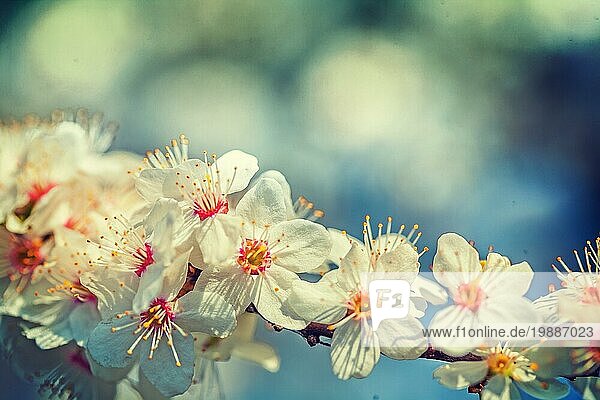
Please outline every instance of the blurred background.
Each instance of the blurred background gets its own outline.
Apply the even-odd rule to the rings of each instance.
[[[241,149],[258,156],[262,169],[280,169],[288,178],[296,196],[304,194],[327,213],[322,223],[360,235],[363,215],[369,212],[375,221],[393,215],[397,223],[419,223],[424,233],[420,244],[435,249],[436,239],[442,232],[455,231],[473,240],[484,253],[490,243],[514,261],[528,260],[537,271],[548,271],[556,255],[565,256],[599,234],[600,186],[598,159],[600,148],[600,3],[594,0],[324,1],[231,0],[209,1],[68,1],[0,2],[0,117],[20,117],[31,111],[46,116],[56,107],[83,107],[104,113],[122,126],[114,148],[139,152],[163,145],[183,131],[191,139],[193,154]],[[276,346],[282,358],[281,372],[272,375],[246,363],[229,363],[221,369],[228,399],[257,399],[283,397],[290,399],[460,399],[477,397],[448,390],[430,380],[437,363],[428,361],[396,362],[383,358],[368,379],[340,382],[331,374],[327,348],[309,348],[298,336],[261,330],[258,336]],[[17,383],[9,371],[1,372],[0,385],[21,398],[33,397],[31,389]],[[432,262],[433,250],[423,257],[424,269]]]

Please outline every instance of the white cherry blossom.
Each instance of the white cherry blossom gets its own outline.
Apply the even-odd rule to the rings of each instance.
[[[537,399],[560,399],[569,392],[569,386],[553,378],[552,367],[535,361],[537,348],[530,348],[523,350],[511,349],[506,345],[499,345],[491,348],[477,350],[476,354],[481,357],[482,361],[461,361],[449,363],[435,370],[433,376],[443,385],[452,389],[465,389],[469,386],[485,381],[485,386],[480,397],[484,400],[520,400],[521,396],[518,388]]]
[[[304,327],[307,323],[282,312],[282,305],[294,281],[299,279],[297,274],[313,269],[322,263],[330,250],[330,239],[324,227],[313,222],[301,219],[287,220],[285,201],[280,184],[271,178],[262,178],[240,200],[235,211],[237,223],[230,226],[220,235],[208,236],[201,243],[202,252],[209,266],[200,276],[198,285],[221,294],[239,312],[243,312],[252,303],[260,314],[270,322],[291,329]]]
[[[395,278],[413,282],[419,270],[419,255],[414,248],[414,244],[399,235],[391,233],[391,220],[386,234],[381,233],[382,225],[379,225],[379,235],[374,240],[369,220],[367,216],[364,226],[364,243],[353,241],[349,251],[340,262],[340,269],[326,273],[318,283],[310,283],[302,281],[295,282],[286,305],[300,317],[306,320],[326,324],[333,333],[331,357],[333,371],[341,380],[353,377],[361,378],[369,375],[382,354],[395,359],[415,359],[425,351],[427,342],[423,335],[423,326],[414,315],[422,315],[411,301],[410,313],[404,319],[389,319],[382,321],[376,332],[372,326],[368,285],[374,273],[386,273]]]
[[[437,312],[430,323],[429,329],[438,329],[463,327],[470,329],[486,324],[490,326],[494,324],[524,322],[534,323],[538,321],[538,316],[531,302],[524,297],[529,288],[534,273],[526,261],[512,266],[508,259],[496,253],[489,253],[486,260],[482,262],[476,250],[462,237],[454,233],[446,233],[439,238],[437,251],[433,264],[433,273],[437,281],[449,291],[453,304]],[[433,346],[453,355],[460,355],[468,353],[480,344],[473,340],[457,337],[444,337],[438,336],[430,338]]]

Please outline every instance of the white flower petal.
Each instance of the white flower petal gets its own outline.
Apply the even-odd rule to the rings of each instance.
[[[533,278],[533,271],[527,262],[523,262],[506,268],[505,267],[489,268],[486,263],[485,271],[482,275],[481,287],[488,296],[499,295],[505,294],[510,287],[510,293],[517,296],[524,296],[529,289]]]
[[[506,294],[502,296],[498,296],[484,300],[477,312],[480,323],[489,325],[507,323],[505,324],[521,322],[537,323],[539,316],[530,300],[520,297]]]
[[[452,389],[464,389],[471,385],[481,382],[486,377],[488,370],[488,366],[486,361],[460,361],[447,364],[440,367],[433,372],[433,377],[439,381],[439,383]]]
[[[332,228],[328,228],[332,244],[331,250],[329,255],[328,260],[336,265],[340,265],[341,261],[347,254],[350,250],[352,246],[352,241],[359,242],[358,239],[355,239],[343,232],[339,230]]]
[[[158,251],[164,252],[166,249],[159,248],[159,243],[166,243],[169,248],[177,247],[186,241],[191,230],[184,228],[185,222],[183,214],[178,202],[173,199],[161,198],[154,203],[150,211],[143,221],[144,228],[147,235],[152,237],[152,244],[157,247]],[[168,241],[163,237],[167,235]],[[172,228],[168,228],[169,224]]]
[[[380,356],[379,346],[375,335],[370,340],[370,346],[365,345],[361,339],[361,324],[355,321],[350,321],[335,329],[332,340],[331,353],[331,360],[333,372],[338,378],[346,380],[353,376],[357,376],[364,377],[368,376],[378,361]]]
[[[375,271],[378,272],[393,273],[396,279],[401,279],[412,283],[416,277],[419,269],[418,254],[410,244],[406,243],[402,243],[393,249],[389,250],[380,256],[375,267]]]
[[[29,339],[35,340],[36,345],[43,350],[53,349],[66,344],[72,340],[72,335],[68,321],[68,318],[57,323],[46,326],[40,326],[29,328],[23,328],[23,335]]]
[[[489,252],[486,258],[485,269],[505,269],[511,266],[510,260],[506,257],[494,252]]]
[[[361,280],[361,274],[366,273],[370,271],[370,261],[369,256],[364,246],[353,243],[352,247],[346,256],[342,260],[340,264],[340,268],[338,269],[337,278],[340,286],[345,290],[354,291],[359,287]]]
[[[288,329],[302,329],[307,325],[307,321],[299,318],[284,314],[283,305],[288,296],[294,282],[300,280],[297,275],[283,268],[273,265],[265,272],[264,276],[258,276],[257,283],[253,295],[253,302],[261,316],[272,323]]]
[[[226,302],[233,306],[238,314],[245,311],[252,301],[252,295],[255,284],[253,277],[243,272],[236,266],[226,266],[203,271],[200,276],[195,286],[195,290],[212,292],[220,294]]]
[[[85,346],[91,333],[100,321],[100,315],[95,304],[92,302],[87,302],[85,303],[77,304],[73,309],[69,316],[69,324],[72,336],[79,346]]]
[[[237,322],[235,317],[236,315],[234,308],[228,303],[219,294],[212,292],[202,292],[195,289],[178,299],[178,306],[180,310],[177,314],[177,323],[181,325],[191,332],[200,332],[212,335],[218,337],[225,337],[231,333],[235,327]]]
[[[94,273],[85,273],[80,276],[80,282],[89,290],[94,294],[98,301],[98,308],[103,319],[108,319],[112,317],[116,314],[127,310],[131,310],[132,303],[138,287],[139,279],[136,274],[129,272],[120,272],[104,269],[94,271]]]
[[[257,158],[251,155],[238,150],[233,150],[224,154],[220,157],[211,166],[212,174],[215,178],[217,176],[216,172],[219,171],[220,185],[223,190],[228,194],[235,193],[245,189],[254,175],[259,169]]]
[[[148,308],[152,300],[158,297],[162,290],[163,282],[163,275],[166,268],[165,266],[159,263],[154,263],[147,268],[143,273],[139,281],[139,287],[133,299],[133,311],[138,313]]]
[[[273,262],[278,265],[297,273],[308,271],[317,267],[325,260],[330,251],[331,245],[330,238],[325,228],[321,225],[302,219],[294,219],[296,220],[282,222],[273,226],[269,233],[270,247],[273,248],[272,254]],[[274,243],[275,239],[280,242]]]
[[[272,347],[266,343],[256,342],[246,342],[233,346],[232,355],[240,359],[258,364],[259,365],[266,370],[273,373],[278,371],[280,366],[280,358]]]
[[[184,393],[191,385],[194,372],[194,361],[195,357],[193,339],[192,335],[182,336],[177,332],[173,332],[173,344],[182,366],[176,366],[175,360],[170,347],[166,344],[166,339],[161,341],[155,351],[152,359],[142,356],[140,360],[140,371],[146,378],[163,396],[170,397]]]
[[[296,216],[292,199],[292,194],[290,186],[285,177],[282,173],[276,170],[269,170],[264,172],[260,175],[258,179],[265,178],[269,178],[274,180],[278,182],[281,186],[285,202],[286,207],[287,219],[291,220],[296,218]]]
[[[479,256],[476,250],[462,237],[454,233],[444,233],[438,240],[437,251],[433,263],[433,272],[435,277],[438,282],[447,287],[455,287],[464,282],[470,282],[477,274],[482,269],[479,260]]]
[[[285,201],[281,187],[275,180],[268,178],[262,178],[241,198],[236,208],[236,214],[242,217],[249,222],[255,223],[260,227],[267,225],[272,225],[287,220],[286,213]]]
[[[88,341],[87,346],[89,353],[93,360],[103,367],[114,368],[124,368],[129,366],[137,357],[137,351],[140,351],[139,346],[133,355],[128,355],[127,350],[131,346],[135,339],[133,332],[137,326],[132,326],[128,328],[124,328],[113,333],[111,328],[121,326],[130,321],[114,319],[100,322],[92,332]],[[144,343],[139,344],[144,346]]]
[[[381,322],[376,332],[378,339],[381,353],[393,359],[417,359],[427,348],[427,340],[423,334],[423,325],[415,318],[410,316],[400,319],[386,319]]]
[[[218,214],[214,217],[204,222],[198,230],[196,234],[196,238],[202,252],[203,261],[206,265],[213,266],[218,265],[229,259],[233,258],[240,245],[241,240],[240,238],[243,221],[241,217],[225,214]]]
[[[421,276],[422,275],[417,275],[417,276],[411,285],[411,290],[416,296],[424,298],[428,302],[435,305],[438,305],[446,303],[448,299],[448,294],[446,290],[435,282]]]
[[[170,173],[168,170],[159,169],[155,169],[146,169],[140,172],[139,176],[135,179],[135,186],[137,191],[143,199],[150,203],[162,197],[163,197],[163,185]]]
[[[480,396],[482,400],[520,400],[521,396],[515,386],[511,383],[511,379],[503,375],[494,375],[488,382],[485,387]]]
[[[160,263],[155,263],[149,266],[140,279],[139,287],[133,301],[133,311],[137,313],[148,308],[152,300],[159,297],[169,300],[173,299],[180,291],[185,281],[187,275],[189,255],[192,249],[181,253],[168,265],[164,266]]]
[[[166,266],[163,271],[163,284],[159,296],[160,296],[168,300],[174,299],[184,285],[187,276],[189,256],[192,250],[191,248],[186,251],[180,253],[171,263],[172,264]]]
[[[172,400],[197,400],[201,399],[212,400],[224,400],[222,389],[216,362],[202,358],[197,358],[194,373],[193,383],[190,387],[184,394],[173,397]]]
[[[429,331],[436,330],[439,332],[446,329],[455,329],[459,326],[468,329],[476,326],[477,322],[476,316],[469,310],[457,305],[451,305],[437,312],[432,319],[429,325]],[[473,341],[468,342],[466,338],[459,338],[449,337],[444,334],[431,334],[430,340],[433,347],[441,349],[449,355],[458,356],[466,354],[475,348],[480,344]]]
[[[294,282],[292,289],[285,305],[301,318],[305,320],[327,324],[332,324],[339,321],[345,316],[347,309],[344,304],[347,294],[341,290],[337,284],[328,279],[322,279],[316,283],[311,283],[299,280]]]

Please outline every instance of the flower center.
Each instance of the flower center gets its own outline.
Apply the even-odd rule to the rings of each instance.
[[[250,239],[246,238],[242,242],[237,259],[237,262],[244,272],[250,275],[257,275],[265,272],[266,269],[270,267],[272,260],[268,245],[268,241],[257,239]]]
[[[514,360],[503,353],[493,353],[489,355],[487,360],[488,366],[490,373],[494,375],[501,374],[507,376],[511,375],[515,365]]]
[[[468,283],[464,283],[459,286],[457,293],[454,299],[455,303],[474,312],[478,310],[482,302],[485,298],[485,294],[476,282],[472,282]]]
[[[175,316],[171,303],[162,298],[155,298],[148,309],[140,314],[141,320],[140,324],[145,328],[162,328],[163,323],[171,323]]]
[[[29,275],[40,265],[44,263],[45,259],[41,249],[43,244],[43,239],[38,237],[30,239],[24,236],[12,235],[10,245],[9,243],[8,258],[13,271],[14,272],[8,274],[11,280],[18,278],[13,275],[21,275],[19,276]]]
[[[38,183],[34,183],[31,187],[27,194],[31,203],[35,203],[38,201],[57,185],[53,183],[42,184]]]
[[[348,310],[346,315],[353,315],[354,320],[359,320],[365,318],[370,317],[371,314],[370,309],[369,297],[367,292],[361,290],[355,294],[348,300],[346,305]]]
[[[597,305],[600,304],[600,290],[595,286],[591,286],[586,288],[585,287],[582,299],[582,303],[587,304]]]
[[[111,329],[113,333],[134,325],[138,327],[133,331],[133,335],[137,337],[134,342],[127,351],[127,355],[132,355],[135,349],[142,339],[145,341],[151,338],[151,344],[148,359],[152,359],[156,350],[164,336],[167,338],[166,343],[170,348],[174,357],[176,366],[182,366],[173,342],[173,331],[175,330],[185,338],[188,334],[183,329],[174,322],[175,318],[174,303],[162,298],[155,298],[150,304],[149,308],[141,313],[137,317],[129,312],[121,314],[117,314],[116,318],[120,319],[126,316],[131,317],[134,321]]]
[[[66,294],[72,297],[74,302],[84,303],[89,302],[97,303],[97,298],[86,287],[81,284],[79,280],[75,281],[66,280],[61,284],[57,285],[48,289],[48,293],[53,294],[57,292],[61,292]]]
[[[199,217],[201,221],[203,221],[218,214],[226,214],[229,210],[227,201],[224,196],[213,191],[208,191],[203,193],[194,200],[193,205],[193,211],[195,215]]]
[[[141,277],[143,273],[147,270],[147,268],[155,262],[153,256],[153,252],[152,248],[150,244],[145,243],[143,248],[138,248],[133,255],[133,257],[140,261],[136,264],[135,274],[139,277]]]

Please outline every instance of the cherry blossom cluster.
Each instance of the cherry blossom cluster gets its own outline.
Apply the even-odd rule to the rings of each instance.
[[[453,232],[440,236],[431,268],[434,279],[424,277],[419,259],[429,248],[420,248],[420,227],[395,224],[391,217],[385,223],[373,224],[368,215],[362,222],[362,238],[317,223],[324,214],[303,196],[294,201],[287,179],[278,171],[259,172],[258,158],[235,149],[220,156],[196,149],[184,135],[142,157],[125,152],[109,151],[118,125],[105,122],[101,114],[57,110],[47,120],[35,116],[0,123],[0,299],[2,353],[17,373],[37,387],[41,397],[77,399],[145,398],[218,399],[223,396],[216,363],[238,358],[256,363],[272,373],[279,369],[280,359],[272,347],[253,338],[258,323],[302,335],[310,345],[322,344],[330,348],[332,372],[341,380],[368,377],[382,355],[397,360],[432,359],[442,363],[432,376],[444,386],[476,392],[485,400],[516,400],[523,391],[537,398],[560,399],[570,390],[579,391],[585,399],[600,399],[600,349],[590,342],[577,347],[515,346],[505,342],[492,346],[426,337],[424,322],[430,304],[438,308],[427,325],[431,330],[459,323],[466,327],[499,321],[600,322],[599,244],[588,243],[582,254],[575,252],[579,270],[572,270],[560,257],[555,268],[563,286],[534,301],[525,297],[534,276],[528,262],[514,263],[491,249],[483,259],[471,243]],[[376,330],[372,327],[367,275],[374,273],[390,274],[410,283],[410,307],[406,318],[383,320]]]

